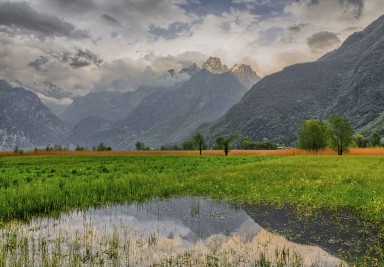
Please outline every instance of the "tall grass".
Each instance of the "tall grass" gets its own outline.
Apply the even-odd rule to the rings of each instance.
[[[216,157],[132,155],[90,155],[72,156],[8,157],[0,158],[0,221],[5,222],[15,219],[28,220],[33,214],[46,214],[58,211],[117,202],[138,201],[153,197],[166,197],[182,195],[201,195],[216,198],[225,198],[243,202],[263,202],[327,208],[331,209],[342,208],[353,209],[365,217],[384,224],[384,157],[336,157],[332,156],[265,157]]]

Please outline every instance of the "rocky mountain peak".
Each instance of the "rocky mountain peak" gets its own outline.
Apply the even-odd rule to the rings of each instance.
[[[228,72],[229,70],[227,66],[222,64],[220,58],[216,57],[209,57],[207,61],[202,65],[202,68],[208,70],[209,72],[217,74],[220,73]]]
[[[231,72],[236,73],[245,73],[249,74],[254,73],[254,72],[250,65],[242,64],[235,64],[230,70]]]
[[[242,83],[242,84],[248,88],[249,88],[255,84],[261,79],[252,68],[250,65],[242,64],[235,64],[230,70]]]
[[[168,72],[171,77],[174,77],[176,73],[174,69],[169,69]]]
[[[41,94],[47,97],[57,99],[71,98],[75,96],[74,95],[68,91],[56,85],[49,81],[37,82],[32,82],[26,83],[19,80],[12,80],[14,81],[10,81],[10,84],[15,87],[21,87],[31,91],[38,94]]]
[[[198,67],[196,63],[193,63],[192,65],[186,68],[181,69],[179,72],[180,74],[184,74],[183,73],[190,75],[188,76],[193,76],[195,74],[199,71],[200,71],[200,67]]]

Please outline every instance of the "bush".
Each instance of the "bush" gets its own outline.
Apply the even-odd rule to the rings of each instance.
[[[96,147],[91,148],[95,151],[95,150],[98,151],[110,151],[113,149],[109,146],[107,146],[103,143],[101,143]]]
[[[86,151],[87,149],[88,148],[78,145],[76,145],[75,151]]]
[[[269,142],[257,142],[251,141],[247,139],[243,139],[241,142],[241,149],[246,150],[275,150],[277,149],[277,145],[273,143]]]

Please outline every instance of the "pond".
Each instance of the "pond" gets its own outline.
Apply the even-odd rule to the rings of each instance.
[[[339,241],[331,231],[314,228],[304,231],[298,222],[293,223],[291,211],[287,209],[274,209],[268,206],[239,206],[228,202],[196,197],[185,197],[166,200],[155,200],[142,204],[130,204],[96,208],[64,214],[57,218],[36,218],[27,225],[15,225],[2,230],[0,245],[1,250],[0,265],[27,265],[66,266],[71,264],[88,266],[99,265],[122,266],[215,266],[219,265],[250,266],[309,266],[348,266],[346,262],[334,256],[336,252],[333,245]],[[279,232],[284,233],[290,240],[276,233]],[[321,232],[325,232],[325,237],[321,237]],[[321,247],[312,245],[318,243]],[[266,230],[262,225],[271,230]]]

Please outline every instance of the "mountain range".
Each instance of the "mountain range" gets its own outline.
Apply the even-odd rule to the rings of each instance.
[[[211,124],[202,126],[198,130],[205,133],[211,142],[217,137],[236,131],[245,137],[255,140],[268,140],[283,144],[293,145],[296,139],[296,133],[304,120],[313,119],[327,119],[334,113],[347,115],[354,130],[368,136],[374,131],[384,135],[384,15],[360,32],[354,33],[337,49],[325,55],[315,62],[299,64],[287,67],[281,71],[265,77],[251,88],[244,97],[219,119]]]
[[[215,74],[211,73],[206,70],[201,70],[180,86],[173,88],[152,88],[152,92],[138,101],[136,106],[130,110],[124,118],[116,119],[106,118],[108,108],[101,108],[100,116],[89,116],[76,123],[70,136],[71,143],[76,142],[89,146],[98,142],[103,141],[116,148],[125,149],[132,149],[137,141],[143,142],[151,147],[160,147],[161,145],[177,143],[188,137],[200,124],[215,120],[225,113],[232,105],[240,100],[247,90],[234,75],[229,73]],[[124,100],[127,105],[129,102]]]
[[[200,124],[215,120],[225,113],[231,106],[240,100],[247,90],[236,76],[251,77],[257,76],[251,68],[249,73],[234,72],[212,73],[193,64],[189,67],[179,70],[178,74],[186,74],[191,77],[180,85],[172,87],[156,87],[140,86],[136,91],[123,93],[119,92],[95,92],[82,96],[74,97],[72,103],[58,117],[51,112],[50,117],[53,122],[46,121],[45,124],[58,124],[63,128],[55,133],[49,133],[50,138],[46,137],[45,141],[30,137],[35,135],[35,130],[30,126],[35,124],[34,119],[28,122],[31,132],[26,128],[21,131],[11,132],[14,140],[6,146],[4,141],[0,149],[10,149],[17,145],[23,147],[43,146],[49,143],[81,144],[90,147],[101,142],[111,145],[116,149],[133,149],[136,141],[141,141],[152,147],[159,147],[164,144],[179,142],[191,135]],[[39,100],[39,105],[44,106],[38,97],[51,98],[68,98],[64,91],[50,83],[44,83],[40,89],[36,89],[37,84],[26,86],[28,90],[22,91],[35,96],[34,101]],[[16,100],[5,97],[4,101],[11,104]],[[10,140],[8,130],[5,135],[4,140]],[[20,125],[15,122],[14,129],[21,129]],[[15,114],[9,117],[17,119],[19,115]],[[8,125],[1,128],[9,129],[13,127]],[[41,131],[46,131],[45,127],[40,127]],[[220,59],[214,58],[217,62],[221,63]],[[14,87],[7,84],[9,90]],[[207,63],[211,62],[213,58],[209,58]],[[23,85],[17,81],[16,85]],[[29,141],[16,141],[20,139]]]
[[[214,71],[211,67],[210,72],[194,64],[179,71],[169,70],[171,76],[181,74],[190,76],[190,79],[181,85],[167,88],[161,87],[157,88],[153,87],[140,86],[136,91],[124,93],[116,92],[102,92],[90,93],[85,96],[74,98],[73,103],[62,113],[61,118],[69,125],[74,127],[69,139],[71,143],[77,142],[89,146],[102,140],[116,148],[133,148],[135,142],[142,141],[153,147],[159,147],[164,144],[179,142],[188,137],[200,124],[215,120],[225,113],[233,104],[240,100],[251,83],[260,79],[249,65],[239,64],[235,65],[234,72],[224,72]],[[214,57],[210,57],[203,66],[209,67],[215,62],[221,65],[221,59]],[[101,130],[98,124],[104,125]],[[245,88],[244,84],[248,84]]]
[[[103,142],[117,149],[133,149],[135,142],[140,141],[153,148],[182,141],[191,137],[194,132],[202,132],[211,145],[218,136],[227,135],[236,131],[240,136],[256,141],[272,141],[280,144],[293,145],[296,139],[296,132],[304,121],[310,119],[328,119],[333,113],[346,114],[354,131],[368,136],[375,131],[384,136],[384,22],[384,15],[362,31],[353,34],[337,49],[312,62],[293,65],[260,79],[250,66],[238,63],[229,69],[218,57],[211,57],[200,67],[195,64],[177,71],[168,72],[172,75],[189,75],[189,79],[181,84],[166,88],[142,86],[133,92],[96,92],[83,96],[75,96],[50,83],[28,85],[27,90],[20,87],[21,83],[12,86],[3,80],[0,81],[0,150],[8,150],[18,146],[25,148],[56,143],[73,145],[78,144],[90,146]],[[73,101],[59,117],[45,106],[40,98],[61,99],[69,99]]]
[[[63,111],[72,103],[72,99],[77,95],[73,93],[56,85],[49,81],[37,82],[25,83],[21,81],[17,80],[12,80],[7,82],[14,87],[19,87],[24,88],[31,91],[35,93],[46,106],[54,113],[59,116],[60,116]]]
[[[214,120],[222,115],[234,104],[240,100],[247,90],[239,81],[235,76],[229,73],[213,74],[203,69],[193,76],[185,83],[181,86],[172,90],[162,92],[158,92],[143,99],[136,109],[131,112],[124,120],[115,124],[121,126],[128,130],[130,134],[126,140],[126,145],[130,148],[137,140],[141,140],[152,147],[158,147],[164,144],[170,144],[181,141],[189,136],[200,124]]]
[[[30,91],[20,87],[13,87],[3,80],[0,80],[0,150],[13,150],[15,146],[26,148],[30,148],[36,146],[43,146],[54,143],[62,143],[69,131],[62,121],[45,106],[37,96],[37,95]]]
[[[158,88],[144,86],[140,86],[137,90],[124,93],[120,92],[98,92],[90,93],[84,96],[74,98],[72,104],[66,108],[60,117],[65,121],[75,123],[80,121],[88,117],[95,116],[108,120],[115,121],[125,118],[129,113],[132,110],[142,101],[142,99],[156,91],[164,91],[169,89],[160,87]]]

